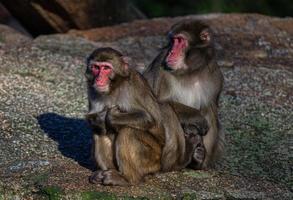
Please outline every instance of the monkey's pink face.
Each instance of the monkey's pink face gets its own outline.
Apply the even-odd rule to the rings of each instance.
[[[171,49],[170,49],[166,58],[166,62],[167,66],[173,70],[175,70],[180,69],[184,67],[184,57],[186,49],[188,45],[188,41],[185,35],[181,34],[177,34],[171,38],[171,42],[172,44]]]
[[[95,88],[100,92],[105,92],[109,91],[110,86],[111,78],[113,75],[113,67],[111,63],[107,62],[94,62],[96,61],[92,62],[91,61],[90,65],[94,79]]]

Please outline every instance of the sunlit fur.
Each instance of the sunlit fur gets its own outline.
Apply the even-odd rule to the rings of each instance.
[[[188,164],[193,153],[193,144],[186,145],[183,131],[176,115],[169,105],[159,103],[147,83],[139,73],[126,67],[120,53],[110,48],[102,48],[93,52],[89,58],[88,63],[92,61],[97,62],[110,62],[113,67],[114,75],[111,79],[109,90],[107,93],[101,92],[92,86],[92,82],[94,78],[91,74],[91,71],[87,65],[86,75],[88,86],[88,92],[89,108],[87,119],[93,131],[93,139],[94,147],[93,151],[95,160],[99,169],[93,173],[90,179],[90,183],[99,183],[105,185],[132,185],[140,183],[143,179],[145,175],[152,174],[161,171],[168,171],[182,169]]]

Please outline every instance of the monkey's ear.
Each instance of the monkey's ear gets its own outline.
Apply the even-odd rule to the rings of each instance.
[[[126,56],[123,56],[121,57],[124,63],[128,65],[129,65],[130,61],[131,63],[131,58]]]
[[[206,28],[202,30],[199,34],[199,38],[201,42],[201,46],[200,44],[201,47],[205,47],[211,44],[213,37],[212,39],[213,35],[212,37],[212,31],[210,29]]]
[[[122,63],[123,71],[123,75],[128,76],[129,72],[128,69],[129,71],[129,66],[130,64],[129,63],[131,62],[131,58],[126,56],[122,56],[121,59],[122,57],[123,65]]]

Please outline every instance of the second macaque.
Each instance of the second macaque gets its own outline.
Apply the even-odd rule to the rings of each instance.
[[[186,20],[173,26],[168,35],[169,43],[158,55],[144,73],[144,76],[148,81],[159,101],[166,102],[175,102],[186,105],[187,109],[181,109],[181,115],[178,115],[179,119],[184,118],[189,118],[189,109],[198,109],[208,122],[209,128],[208,132],[203,138],[203,144],[196,149],[197,157],[205,159],[200,159],[190,167],[198,169],[205,168],[212,165],[218,157],[222,154],[224,147],[224,133],[221,128],[218,118],[218,103],[223,84],[223,76],[216,62],[214,52],[215,51],[213,33],[210,27],[201,21],[191,20]],[[201,154],[205,154],[202,147],[206,150],[206,156]]]

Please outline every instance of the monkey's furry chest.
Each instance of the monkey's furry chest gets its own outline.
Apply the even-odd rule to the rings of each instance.
[[[171,96],[171,100],[173,100],[189,106],[192,107],[199,109],[208,102],[208,100],[210,97],[211,92],[209,88],[209,84],[199,80],[192,80],[187,83],[185,83],[177,82],[173,88],[172,87]]]

